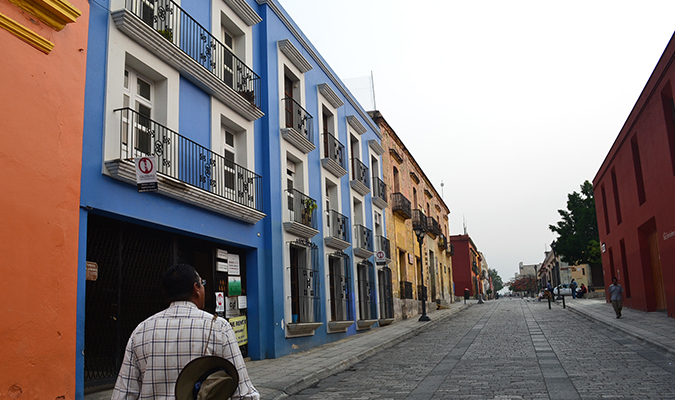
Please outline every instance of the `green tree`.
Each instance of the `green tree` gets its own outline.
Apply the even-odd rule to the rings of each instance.
[[[499,292],[504,286],[502,279],[499,275],[497,271],[494,269],[489,269],[488,267],[488,272],[490,277],[491,277],[494,290],[495,293]]]
[[[559,237],[551,243],[552,250],[561,257],[562,261],[572,265],[588,264],[591,270],[592,284],[597,285],[602,285],[602,269],[598,230],[593,187],[587,179],[581,186],[581,193],[573,192],[568,195],[567,210],[557,210],[562,219],[555,225],[549,225],[549,229]]]

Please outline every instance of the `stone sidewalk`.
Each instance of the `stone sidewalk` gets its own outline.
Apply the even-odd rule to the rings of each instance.
[[[262,400],[272,400],[281,399],[298,392],[329,376],[346,369],[381,350],[391,347],[439,322],[446,320],[455,314],[478,302],[473,300],[466,303],[460,302],[451,304],[449,308],[429,312],[430,322],[418,322],[418,316],[411,319],[396,322],[390,325],[377,328],[305,351],[274,359],[247,362],[247,368],[253,384],[260,393]]]
[[[668,317],[665,311],[647,312],[631,309],[624,307],[622,311],[622,317],[617,319],[611,304],[606,302],[604,298],[598,299],[574,299],[566,298],[565,303],[567,308],[589,319],[606,325],[631,336],[662,351],[675,355],[675,318]],[[562,308],[562,302],[557,300],[556,305]]]

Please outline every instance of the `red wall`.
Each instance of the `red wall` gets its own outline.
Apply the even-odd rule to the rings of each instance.
[[[0,0],[0,13],[55,44],[49,55],[41,52],[4,29],[0,29],[0,162],[1,209],[0,240],[2,310],[0,328],[0,398],[43,399],[75,398],[76,372],[76,316],[80,182],[87,33],[89,3],[84,0],[70,0],[83,14],[60,31],[55,30],[6,0]]]
[[[675,56],[675,43],[672,38],[594,180],[594,189],[601,244],[606,245],[602,257],[606,288],[610,285],[612,277],[617,277],[619,281],[630,293],[626,293],[625,306],[646,311],[656,311],[655,285],[649,260],[649,249],[646,238],[649,232],[656,232],[659,250],[668,315],[675,318],[675,163],[675,126],[671,100],[675,91],[675,67],[670,65]],[[636,165],[632,141],[636,141],[642,174],[644,201],[642,205],[639,180],[636,175]],[[625,252],[621,248],[621,240],[624,244]],[[620,210],[620,221],[616,210]]]
[[[470,237],[467,235],[454,235],[449,237],[450,243],[452,243],[454,247],[454,254],[452,258],[453,274],[453,278],[455,285],[455,296],[463,296],[465,288],[469,288],[472,297],[476,295],[475,290],[476,289],[472,278],[474,275],[471,269],[471,263],[472,259],[471,250],[472,247]]]

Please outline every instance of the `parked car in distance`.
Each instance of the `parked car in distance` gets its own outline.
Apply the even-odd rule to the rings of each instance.
[[[565,284],[562,284],[554,288],[554,295],[571,296],[572,294],[572,289],[567,286],[569,285]]]

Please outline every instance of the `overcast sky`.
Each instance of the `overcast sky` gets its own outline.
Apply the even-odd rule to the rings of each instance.
[[[528,264],[541,263],[554,237],[547,227],[560,219],[557,210],[566,207],[567,194],[579,190],[584,180],[592,181],[675,29],[675,1],[568,1],[338,0],[278,0],[340,78],[352,83],[349,78],[374,76],[376,106],[414,156],[450,208],[450,234],[462,234],[464,218],[470,235],[492,268],[496,268],[506,283],[517,272],[519,261]],[[354,89],[366,111],[372,107],[370,100]]]

